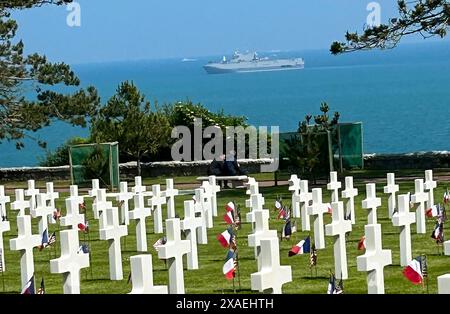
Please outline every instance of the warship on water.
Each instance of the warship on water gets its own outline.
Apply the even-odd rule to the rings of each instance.
[[[208,74],[238,73],[247,72],[270,71],[295,70],[304,69],[304,59],[300,58],[288,59],[278,59],[260,58],[257,53],[247,53],[243,54],[236,51],[233,55],[231,60],[228,60],[224,55],[222,62],[217,63],[211,62],[204,66],[204,68]]]

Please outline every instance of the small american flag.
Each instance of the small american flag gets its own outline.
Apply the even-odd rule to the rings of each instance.
[[[37,290],[37,294],[45,294],[45,289],[44,280],[43,276],[41,282],[39,289]]]
[[[313,244],[311,248],[310,257],[310,267],[316,266],[317,264],[317,251],[314,244]]]
[[[56,234],[54,231],[51,236],[50,236],[48,240],[48,245],[46,246],[49,246],[55,243],[56,241]]]
[[[154,249],[158,252],[160,247],[161,246],[165,245],[167,241],[165,237],[158,239],[153,245]]]
[[[61,217],[61,211],[60,209],[56,209],[56,211],[54,211],[53,216],[54,220],[59,220]]]

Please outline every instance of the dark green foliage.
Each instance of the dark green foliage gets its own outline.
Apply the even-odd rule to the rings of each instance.
[[[138,164],[138,172],[140,175],[140,164],[141,158],[145,155],[156,155],[164,147],[170,145],[170,132],[171,130],[168,117],[155,105],[153,111],[150,104],[132,82],[124,82],[118,88],[116,94],[109,99],[105,106],[100,109],[98,115],[92,120],[91,131],[91,136],[94,141],[99,142],[118,142],[120,152],[136,160]]]
[[[68,140],[62,145],[55,150],[54,152],[48,151],[44,160],[40,162],[40,166],[47,167],[61,166],[65,165],[69,165],[70,162],[69,157],[69,148],[71,145],[84,144],[89,143],[88,139],[77,137],[75,137]]]
[[[286,156],[289,161],[287,166],[292,170],[309,176],[314,180],[321,170],[327,171],[327,168],[319,169],[319,166],[328,163],[328,155],[324,149],[328,144],[328,140],[327,132],[330,132],[333,137],[337,132],[335,131],[339,120],[339,113],[335,112],[332,119],[328,116],[329,108],[328,103],[322,103],[320,108],[321,114],[313,117],[315,124],[311,126],[312,115],[307,115],[304,120],[299,123],[298,134],[297,134],[286,140]]]
[[[356,32],[346,32],[346,42],[334,42],[330,50],[332,54],[337,54],[360,50],[367,50],[377,48],[385,49],[388,48],[394,48],[400,41],[403,36],[420,33],[424,38],[439,36],[442,38],[446,36],[450,18],[450,2],[447,0],[420,0],[408,2],[404,0],[398,0],[399,17],[391,19],[389,23],[374,27],[367,27],[361,35]]]
[[[195,117],[196,118],[202,118],[203,126],[205,128],[209,126],[219,126],[224,131],[227,126],[240,126],[247,127],[247,118],[242,116],[238,116],[226,115],[223,110],[217,113],[213,113],[200,104],[193,104],[190,100],[185,102],[179,102],[173,105],[166,106],[165,110],[170,120],[171,126],[182,126],[193,127]]]
[[[89,155],[82,163],[84,173],[83,176],[84,178],[99,179],[101,186],[108,186],[110,182],[109,175],[109,159],[101,145],[95,145],[93,150]]]
[[[15,39],[18,26],[15,20],[10,18],[11,11],[36,7],[46,4],[62,5],[73,1],[29,0],[2,0],[0,4],[0,144],[3,140],[15,141],[18,149],[24,146],[22,140],[30,130],[34,132],[46,126],[50,125],[53,120],[57,119],[65,121],[78,126],[86,126],[86,119],[96,113],[99,100],[96,89],[92,87],[81,89],[65,95],[49,90],[52,86],[61,84],[75,87],[81,83],[69,66],[63,63],[51,63],[43,56],[36,54],[24,55],[24,43]],[[33,97],[24,98],[25,92],[33,93]],[[45,147],[45,142],[39,142],[40,146]]]

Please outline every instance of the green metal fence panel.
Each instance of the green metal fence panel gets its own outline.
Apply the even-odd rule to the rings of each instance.
[[[357,168],[362,169],[364,168],[363,149],[363,126],[361,121],[357,123],[340,123],[338,128],[339,138],[339,144],[340,156],[341,164],[344,169],[352,169]]]
[[[83,186],[89,186],[92,179],[99,179],[101,185],[109,188],[113,190],[118,188],[119,182],[118,146],[118,143],[102,143],[98,144],[90,144],[74,145],[69,148],[72,184]]]

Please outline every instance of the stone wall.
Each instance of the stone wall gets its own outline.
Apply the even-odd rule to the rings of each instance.
[[[63,180],[71,180],[69,166],[63,166],[59,167],[30,167],[8,168],[0,168],[0,182],[11,181],[25,181],[30,179],[46,181]],[[142,174],[143,177],[171,176],[205,176],[209,165],[212,161],[200,161],[196,162],[163,162],[145,163],[141,164]],[[242,169],[250,173],[259,173],[261,165],[266,164],[270,164],[271,159],[257,159],[253,160],[238,160]],[[136,162],[131,162],[124,164],[120,164],[120,180],[132,180],[137,175]]]
[[[388,170],[411,169],[423,169],[450,168],[450,152],[446,151],[441,151],[439,152],[423,152],[403,154],[370,154],[364,156],[364,168],[372,170]]]
[[[364,156],[365,169],[374,170],[424,169],[450,168],[450,152],[445,151],[441,152],[432,152],[401,154],[368,154]],[[170,176],[206,176],[210,161],[199,161],[197,162],[158,162],[142,164],[142,175],[145,177]],[[43,167],[0,168],[0,182],[11,181],[25,181],[31,179],[47,181],[60,180],[70,180],[70,170],[69,166],[47,168]],[[255,160],[240,160],[239,162],[242,168],[250,173],[258,173],[262,164],[269,164],[271,159],[257,159]],[[120,164],[120,176],[121,180],[132,180],[136,174],[136,162],[132,163]]]

